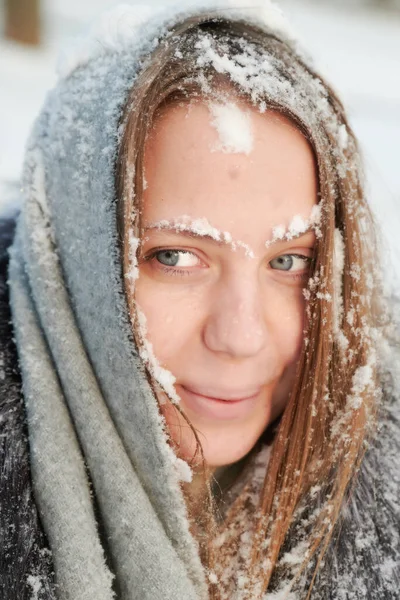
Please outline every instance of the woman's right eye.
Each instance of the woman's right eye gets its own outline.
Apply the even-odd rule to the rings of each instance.
[[[199,264],[199,260],[196,255],[186,250],[168,249],[164,250],[159,250],[153,253],[150,258],[155,258],[158,262],[164,266],[169,267],[176,267],[180,268],[187,267],[193,267]]]

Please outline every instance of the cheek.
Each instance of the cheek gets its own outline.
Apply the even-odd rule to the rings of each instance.
[[[271,321],[271,325],[274,329],[274,336],[285,366],[289,365],[297,361],[303,343],[305,318],[305,302],[301,290],[298,289],[288,294],[283,294],[276,297],[274,313],[268,316]]]
[[[289,399],[296,378],[297,364],[302,346],[304,335],[303,331],[305,323],[305,301],[302,294],[294,294],[293,296],[289,295],[280,298],[276,310],[278,318],[274,320],[276,326],[274,335],[277,342],[277,347],[281,360],[280,368],[281,372],[281,376],[277,383],[273,394],[270,421],[275,420],[283,411]]]
[[[137,304],[146,317],[147,325],[147,339],[152,343],[154,352],[157,358],[161,363],[168,364],[179,358],[190,340],[192,339],[196,330],[200,327],[199,323],[202,319],[201,308],[204,304],[201,300],[200,295],[189,290],[182,290],[179,285],[173,286],[161,285],[144,276],[140,276],[136,283],[135,299]]]

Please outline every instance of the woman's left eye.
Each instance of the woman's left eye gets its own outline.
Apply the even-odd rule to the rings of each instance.
[[[302,255],[292,254],[286,254],[277,257],[270,261],[269,264],[272,269],[277,270],[292,272],[306,271],[310,264],[311,258]]]

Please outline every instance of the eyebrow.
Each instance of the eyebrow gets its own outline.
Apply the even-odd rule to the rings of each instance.
[[[143,233],[150,231],[163,231],[169,234],[182,236],[193,239],[203,239],[210,241],[219,246],[227,245],[231,242],[228,242],[223,239],[218,240],[213,236],[209,234],[198,233],[190,229],[180,229],[179,225],[176,227],[168,225],[154,225],[150,224],[142,229]],[[311,225],[307,230],[294,236],[289,239],[281,239],[271,240],[270,245],[286,244],[295,240],[299,240],[313,233],[315,238],[315,233]]]
[[[198,233],[190,229],[180,229],[179,226],[175,227],[159,225],[151,225],[143,228],[143,233],[145,233],[152,230],[161,231],[175,235],[179,235],[190,238],[203,239],[210,241],[220,246],[225,245],[227,242],[222,239],[218,240],[213,236],[209,234]]]

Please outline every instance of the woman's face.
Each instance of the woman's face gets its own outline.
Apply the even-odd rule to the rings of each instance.
[[[317,181],[313,152],[302,134],[287,119],[272,111],[262,114],[242,104],[252,131],[252,149],[248,154],[218,150],[221,141],[209,109],[204,103],[168,108],[156,122],[145,148],[145,174],[147,186],[143,198],[142,221],[143,233],[135,302],[147,318],[147,337],[160,364],[174,375],[181,407],[199,436],[207,462],[212,468],[233,463],[249,452],[265,429],[283,410],[292,387],[303,336],[304,310],[303,288],[306,283],[314,239],[312,231],[291,240],[272,241],[275,226],[288,227],[295,215],[308,219],[317,198]],[[168,400],[161,408],[181,458],[191,460],[196,446],[193,432]],[[218,232],[229,232],[233,243],[217,240]],[[183,231],[176,223],[186,223]],[[216,229],[208,231],[205,222]]]

